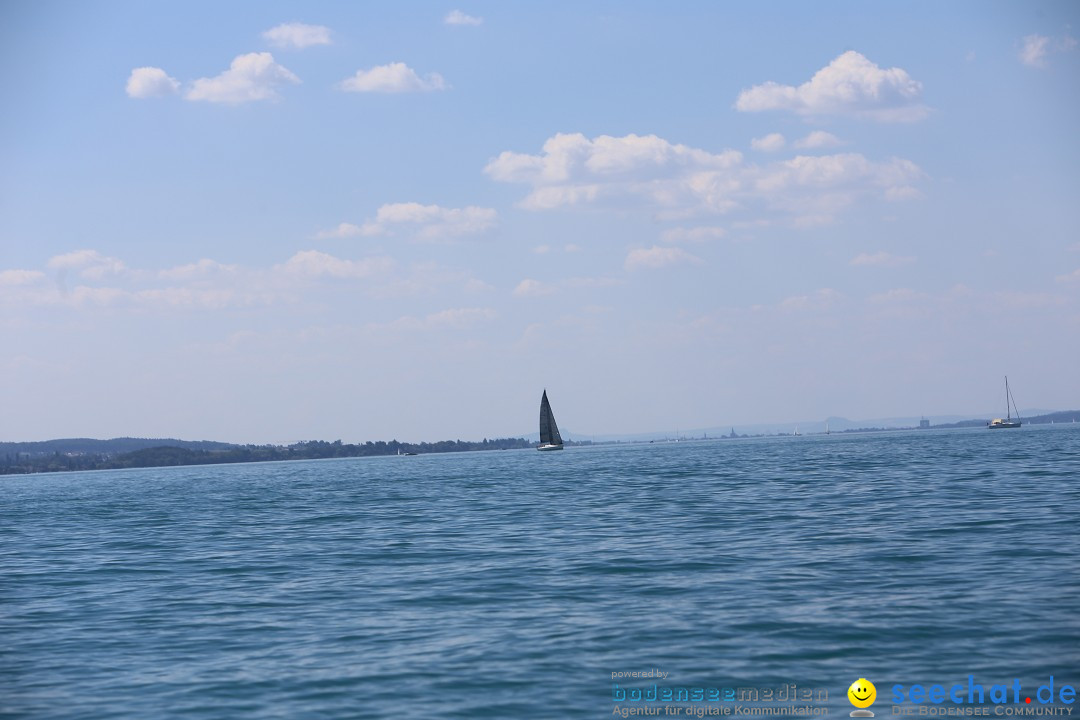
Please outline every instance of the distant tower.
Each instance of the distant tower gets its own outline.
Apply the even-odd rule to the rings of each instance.
[[[919,429],[930,429],[930,421],[924,417],[920,420]]]

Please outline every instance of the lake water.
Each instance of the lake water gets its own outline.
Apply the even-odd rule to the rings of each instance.
[[[732,440],[574,449],[558,453],[518,451],[23,476],[0,478],[0,716],[30,718],[604,718],[627,708],[693,715],[720,711],[725,702],[617,702],[619,691],[648,694],[652,686],[826,689],[821,712],[846,718],[848,684],[865,677],[877,685],[877,717],[892,715],[891,686],[964,683],[1020,685],[1029,697],[1053,675],[1055,688],[1080,685],[1080,424],[1004,431],[968,430]],[[612,677],[656,669],[667,678]]]

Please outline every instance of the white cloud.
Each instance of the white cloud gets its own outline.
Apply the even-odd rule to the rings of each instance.
[[[850,115],[886,122],[907,122],[921,120],[928,114],[928,109],[919,102],[922,89],[921,83],[913,79],[901,68],[882,69],[858,52],[848,50],[815,74],[812,79],[797,87],[770,81],[740,92],[735,104],[736,109],[746,112],[773,110],[787,110],[803,116]]]
[[[351,234],[370,235],[392,234],[397,229],[406,229],[411,231],[418,240],[438,240],[482,233],[493,227],[497,219],[497,213],[494,209],[469,206],[462,208],[447,208],[436,205],[423,205],[418,202],[384,204],[378,209],[375,220],[367,222],[362,226],[343,224],[348,227]]]
[[[683,219],[698,214],[717,214],[759,206],[771,215],[778,209],[793,214],[801,224],[832,222],[834,214],[866,195],[896,199],[913,194],[913,184],[924,175],[912,162],[897,158],[878,163],[856,153],[798,157],[761,166],[745,163],[741,153],[729,149],[716,153],[672,143],[655,136],[599,137],[591,140],[580,134],[558,134],[546,141],[540,154],[532,155],[507,151],[488,162],[484,172],[497,181],[530,184],[530,193],[518,204],[526,209],[545,210],[575,205],[602,204],[654,208],[661,219]]]
[[[303,49],[311,46],[332,44],[330,29],[324,26],[306,24],[296,22],[282,24],[264,32],[262,36],[271,44],[280,48],[288,48]]]
[[[648,269],[654,269],[678,264],[691,263],[701,263],[700,259],[677,247],[668,247],[654,246],[650,248],[631,249],[625,260],[624,265],[627,270]]]
[[[446,15],[444,19],[444,24],[455,25],[462,25],[477,26],[483,24],[483,18],[471,16],[466,14],[460,10],[455,9]]]
[[[521,281],[514,289],[513,295],[519,297],[527,297],[547,295],[554,293],[554,288],[546,285],[536,280],[527,278]]]
[[[171,77],[161,68],[153,67],[140,67],[132,70],[126,85],[126,91],[129,96],[135,98],[143,98],[160,97],[177,94],[180,86],[179,82]]]
[[[1080,283],[1080,267],[1071,273],[1066,274],[1057,276],[1056,280],[1060,282],[1067,282],[1069,283],[1076,282]],[[2,277],[2,273],[0,273],[0,277]]]
[[[450,329],[454,330],[467,329],[481,323],[490,321],[498,317],[498,313],[490,308],[453,308],[429,314],[422,318],[410,315],[400,317],[389,323],[382,324],[372,323],[367,326],[368,329],[378,331],[423,331],[443,329]]]
[[[911,186],[897,185],[886,189],[884,195],[885,199],[893,202],[909,200],[922,197],[922,193],[916,188]]]
[[[263,52],[237,56],[232,62],[229,69],[214,78],[201,78],[194,81],[184,97],[189,100],[236,104],[260,100],[273,100],[279,97],[277,89],[283,85],[300,83],[300,79],[287,69],[275,62],[271,53]]]
[[[329,230],[321,231],[315,234],[314,239],[343,238],[378,234],[378,230],[368,225],[360,226],[351,223],[343,222],[334,228]]]
[[[919,293],[909,288],[895,288],[882,293],[872,295],[867,299],[871,302],[877,304],[903,304],[926,300],[929,297],[925,294]]]
[[[832,288],[823,288],[810,295],[804,295],[788,297],[778,304],[778,308],[785,311],[798,311],[827,309],[843,298],[842,294]]]
[[[915,258],[910,256],[897,256],[883,251],[872,254],[862,253],[853,258],[849,263],[851,266],[867,266],[896,267],[906,265],[915,262]]]
[[[911,161],[895,158],[883,163],[872,162],[860,154],[849,153],[821,156],[799,156],[766,169],[757,179],[757,187],[764,191],[773,191],[794,186],[824,188],[863,183],[869,183],[885,189],[905,187],[922,176],[921,170]]]
[[[766,152],[774,152],[783,148],[786,142],[784,136],[779,133],[771,133],[761,138],[752,139],[751,144],[752,148],[758,150]]]
[[[340,88],[349,92],[368,92],[391,93],[420,92],[442,90],[447,87],[443,77],[437,73],[431,73],[422,79],[412,68],[400,62],[374,67],[369,70],[358,70],[354,76],[342,81]]]
[[[118,259],[105,256],[94,250],[87,249],[56,256],[50,259],[47,264],[50,268],[60,270],[79,270],[81,276],[91,279],[101,279],[108,275],[114,275],[122,273],[127,269],[124,263]]]
[[[39,271],[15,269],[0,271],[0,286],[9,286],[28,285],[36,283],[44,279],[45,275]]]
[[[1052,38],[1035,34],[1023,37],[1022,45],[1018,55],[1021,62],[1029,67],[1042,68],[1048,67],[1048,56],[1052,53],[1069,52],[1077,46],[1077,40],[1066,34],[1055,43]]]
[[[722,206],[726,200],[719,196],[724,189],[711,182],[708,174],[734,168],[742,162],[742,154],[729,149],[717,154],[666,141],[654,135],[614,137],[603,135],[591,140],[580,134],[558,134],[544,142],[541,155],[530,155],[505,151],[485,165],[485,173],[497,181],[531,183],[534,189],[521,205],[530,209],[546,209],[596,201],[601,198],[627,194],[645,197],[661,205],[675,206],[684,201],[687,194],[698,194],[706,202],[711,198]]]
[[[547,254],[551,251],[551,247],[548,245],[540,245],[533,248],[533,252],[536,254]]]
[[[458,328],[467,327],[483,321],[494,319],[497,315],[495,310],[488,308],[452,308],[428,315],[425,319],[428,326],[438,326]]]
[[[1019,57],[1022,63],[1031,67],[1037,67],[1041,68],[1046,66],[1046,57],[1049,49],[1050,41],[1049,37],[1033,34],[1023,37],[1023,45],[1019,53]]]
[[[221,273],[234,273],[238,267],[234,265],[224,265],[215,261],[204,258],[195,263],[159,271],[158,275],[162,278],[174,280],[192,280],[202,278]]]
[[[718,239],[724,237],[726,233],[724,228],[712,226],[705,226],[691,228],[681,227],[671,228],[662,234],[663,241],[668,243],[693,242],[701,242],[712,239]]]
[[[812,149],[837,146],[841,144],[840,140],[830,133],[818,130],[820,131],[813,131],[803,138],[794,142],[794,147],[800,149]]]
[[[572,277],[563,282],[565,286],[571,288],[606,288],[618,286],[624,284],[624,280],[617,278],[600,276],[602,277]]]
[[[308,250],[297,253],[282,265],[275,267],[289,275],[313,278],[324,276],[340,278],[364,278],[391,270],[394,261],[386,257],[374,257],[356,261],[339,258],[329,254],[314,250]]]

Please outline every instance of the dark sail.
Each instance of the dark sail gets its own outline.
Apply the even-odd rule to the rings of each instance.
[[[543,394],[540,409],[540,441],[541,445],[553,444],[556,445],[562,445],[563,443],[546,394],[546,389]]]

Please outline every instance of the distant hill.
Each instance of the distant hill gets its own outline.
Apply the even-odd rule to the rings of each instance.
[[[110,440],[72,439],[25,443],[0,443],[0,475],[66,471],[231,463],[289,460],[401,455],[488,450],[522,449],[532,447],[532,443],[522,438],[485,439],[481,441],[446,440],[433,443],[402,443],[395,440],[349,444],[340,442],[308,441],[285,446],[266,445],[258,446],[201,441],[119,438]]]
[[[1080,422],[1080,410],[1071,410],[1069,411],[1059,411],[1046,413],[1029,417],[1021,417],[1022,423],[1032,425],[1058,423],[1067,423]],[[973,419],[944,424],[933,424],[931,428],[956,428],[985,426],[990,422],[990,418],[985,419]]]
[[[236,444],[211,441],[187,441],[175,439],[161,439],[124,437],[104,440],[99,439],[79,438],[59,439],[34,442],[0,442],[0,456],[19,454],[32,456],[53,455],[57,453],[64,455],[88,455],[111,456],[159,447],[174,447],[197,451],[220,451],[240,447]]]

